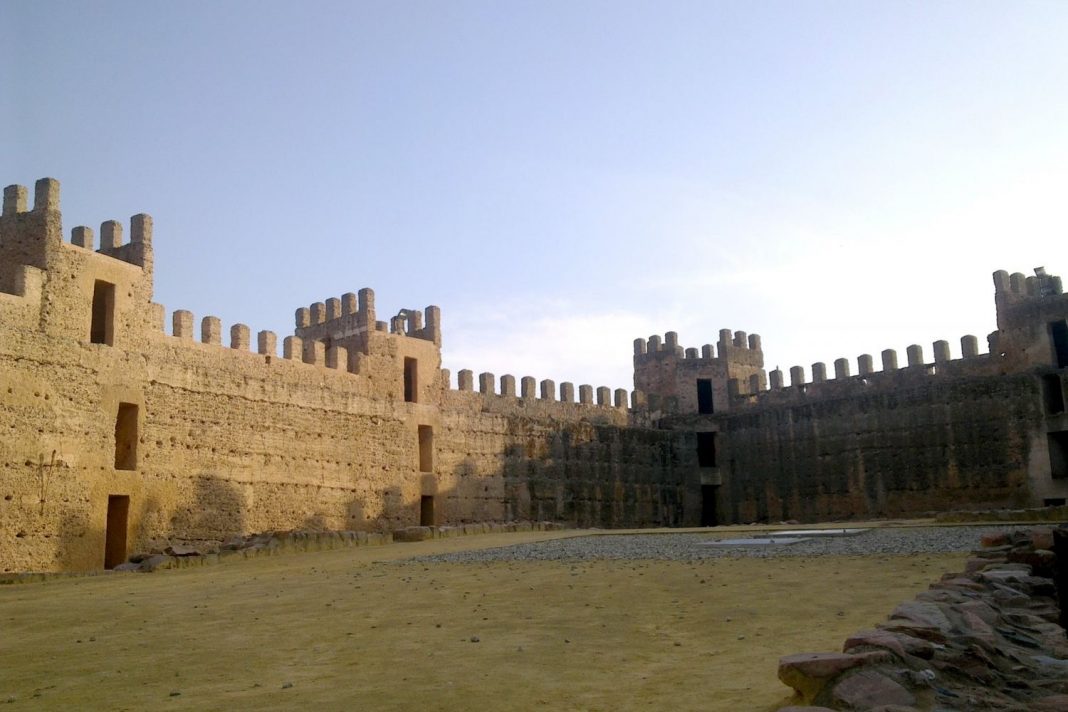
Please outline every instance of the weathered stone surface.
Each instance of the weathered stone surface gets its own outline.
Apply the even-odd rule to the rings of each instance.
[[[844,678],[835,684],[831,694],[834,701],[838,704],[844,705],[849,709],[870,709],[878,705],[896,705],[911,706],[915,704],[916,698],[909,690],[885,675],[873,670],[861,670]]]
[[[890,620],[902,619],[919,625],[937,629],[945,633],[953,627],[941,604],[913,601],[899,605],[890,615]]]
[[[1009,544],[1010,539],[1007,532],[993,532],[982,535],[981,540],[981,546],[985,548],[994,547],[1001,547]]]
[[[1031,530],[1031,540],[1029,543],[1030,548],[1037,550],[1047,550],[1052,551],[1054,542],[1053,537],[1053,530],[1049,527],[1040,527]]]
[[[807,701],[813,700],[829,680],[846,670],[863,665],[871,659],[867,656],[842,653],[803,653],[780,657],[778,668],[778,676],[781,681],[795,690]]]
[[[143,560],[139,565],[141,571],[150,572],[173,567],[175,559],[166,555],[157,554]]]
[[[1038,698],[1031,702],[1030,709],[1034,712],[1064,712],[1068,711],[1068,694],[1058,694]]]
[[[853,652],[859,649],[872,647],[884,649],[901,658],[912,656],[929,660],[934,654],[934,647],[929,641],[909,635],[897,633],[889,630],[876,629],[859,631],[848,638],[843,645],[844,652]]]
[[[411,542],[429,540],[434,538],[434,531],[431,527],[423,526],[416,526],[394,531],[393,533],[394,541],[401,542]]]
[[[861,630],[848,638],[842,648],[849,654],[872,650],[886,651],[882,658],[862,667],[826,664],[821,677],[802,678],[798,671],[789,671],[802,680],[796,688],[816,703],[837,710],[964,710],[982,712],[1065,709],[1068,698],[1068,639],[1058,621],[1055,593],[1050,579],[1032,575],[1028,566],[1017,563],[995,563],[976,573],[947,575],[930,590],[895,608],[890,619],[871,630]],[[1006,535],[1016,551],[1032,551],[1032,536]],[[780,679],[796,681],[783,673],[780,665]],[[806,657],[793,656],[803,664]]]

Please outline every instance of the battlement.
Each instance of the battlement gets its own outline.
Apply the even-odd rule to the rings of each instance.
[[[1002,270],[993,273],[998,330],[989,336],[991,352],[1001,357],[1005,371],[1025,369],[1036,366],[1066,367],[1068,362],[1068,295],[1063,294],[1061,278],[1047,273],[1043,267],[1036,267],[1034,276],[1026,276],[1021,273],[1009,274]]]
[[[474,372],[468,369],[458,370],[454,392],[476,393],[488,399],[509,399],[517,404],[538,402],[545,404],[588,406],[599,408],[609,408],[627,411],[631,404],[639,402],[639,394],[635,392],[629,394],[626,389],[618,388],[613,390],[605,386],[594,387],[587,384],[579,385],[577,390],[572,382],[563,382],[558,385],[551,379],[537,380],[531,376],[525,376],[520,379],[518,392],[516,378],[513,374],[504,374],[498,379],[493,373],[483,372],[478,375],[477,390]],[[451,388],[451,372],[447,369],[442,369],[442,383]]]
[[[692,361],[705,361],[720,360],[741,364],[763,366],[762,338],[757,334],[747,334],[743,331],[733,331],[721,328],[716,346],[705,344],[699,348],[685,348],[679,345],[677,332],[667,331],[662,340],[659,335],[653,335],[647,338],[638,338],[634,340],[634,360],[635,366],[668,358],[674,358]]]
[[[62,249],[60,199],[60,183],[54,179],[44,178],[36,181],[33,208],[27,209],[28,190],[22,185],[10,185],[4,188],[2,213],[0,217],[0,248],[13,263],[23,264],[44,269],[49,266],[49,253]],[[130,217],[130,240],[124,243],[122,223],[114,220],[105,221],[100,225],[101,246],[95,250],[93,229],[85,226],[77,226],[71,230],[70,245],[137,266],[150,273],[152,269],[152,237],[153,225],[151,216],[141,213]]]
[[[28,193],[26,187],[21,185],[9,185],[4,188],[2,213],[2,217],[10,217],[20,213],[32,212],[36,213],[54,211],[59,211],[60,197],[59,182],[51,178],[42,178],[35,183],[34,204],[31,212],[27,207],[27,199]]]
[[[996,296],[1009,301],[1017,301],[1030,298],[1045,298],[1063,295],[1063,290],[1061,277],[1054,275],[1047,274],[1044,267],[1035,267],[1033,276],[1028,276],[1018,272],[1010,274],[1004,270],[994,271],[993,276]]]
[[[750,382],[748,394],[735,381],[731,389],[733,402],[739,406],[769,403],[798,402],[808,399],[826,397],[833,398],[856,395],[855,390],[881,385],[900,386],[902,378],[954,377],[976,375],[989,375],[996,371],[997,365],[989,354],[979,354],[978,339],[971,334],[960,338],[961,358],[952,359],[949,341],[939,340],[932,343],[934,361],[926,362],[922,345],[912,344],[906,348],[906,365],[899,367],[898,352],[892,348],[880,352],[881,371],[874,370],[872,354],[862,354],[856,358],[857,373],[853,375],[850,361],[844,357],[833,361],[833,376],[829,376],[827,366],[823,361],[811,364],[811,379],[806,379],[805,368],[797,364],[789,369],[789,383],[785,383],[783,371],[777,367],[768,373],[769,388],[765,390]]]
[[[224,345],[222,321],[216,316],[211,315],[201,318],[199,329],[199,340],[196,339],[195,315],[187,310],[177,310],[172,313],[172,338],[189,343],[226,348],[233,351],[263,356],[268,364],[278,358],[278,341],[275,332],[267,330],[257,332],[254,353],[252,350],[251,329],[243,323],[235,323],[230,328],[228,341]],[[328,345],[322,341],[306,340],[296,336],[287,336],[283,341],[282,360],[295,362],[355,374],[359,373],[359,363],[358,354],[352,353],[344,346],[337,344]]]
[[[441,342],[441,315],[439,307],[431,305],[423,311],[412,309],[402,309],[388,322],[376,320],[375,293],[371,288],[362,288],[357,294],[347,293],[338,298],[334,297],[297,309],[295,313],[295,335],[307,341],[340,342],[352,349],[368,353],[371,332],[383,332],[432,342],[440,348]]]

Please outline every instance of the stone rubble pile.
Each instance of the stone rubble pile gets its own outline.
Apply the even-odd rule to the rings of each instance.
[[[778,712],[815,712],[833,710],[911,712],[935,710],[939,712],[1040,711],[1068,710],[1068,639],[1062,627],[1054,576],[1058,574],[1053,529],[1046,527],[1026,532],[1016,531],[983,536],[982,549],[973,553],[962,573],[947,575],[913,600],[900,605],[875,629],[857,631],[845,641],[842,653],[805,653],[781,657],[777,674],[781,681],[795,690],[795,703]],[[1068,530],[1061,529],[1056,536],[1068,543]]]
[[[481,523],[436,527],[427,526],[409,527],[391,532],[337,531],[278,531],[232,537],[223,542],[200,542],[193,544],[169,543],[130,557],[127,562],[115,567],[114,571],[137,572],[151,572],[164,569],[183,568],[216,564],[229,559],[246,559],[292,552],[322,551],[357,546],[371,546],[399,542],[410,542],[489,533],[560,530],[566,527],[555,522],[485,522]]]

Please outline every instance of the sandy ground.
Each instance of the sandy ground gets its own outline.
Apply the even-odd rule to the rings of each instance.
[[[693,563],[651,562],[423,564],[404,557],[550,538],[560,534],[537,533],[496,535],[265,558],[210,567],[144,574],[106,575],[0,587],[0,703],[11,702],[7,709],[180,710],[527,710],[774,710],[790,696],[775,676],[778,657],[795,652],[838,649],[847,634],[885,619],[889,611],[947,571],[961,569],[964,555],[725,559]]]

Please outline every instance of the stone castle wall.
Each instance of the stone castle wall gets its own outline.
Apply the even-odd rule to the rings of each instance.
[[[109,221],[101,231],[107,245],[96,251],[91,230],[75,227],[70,243],[63,241],[57,183],[42,180],[32,209],[17,188],[8,189],[0,225],[0,433],[0,571],[100,569],[114,529],[123,529],[125,550],[147,550],[166,541],[219,540],[231,535],[283,529],[390,530],[423,523],[446,524],[528,518],[613,526],[681,523],[684,468],[674,461],[671,433],[628,428],[625,392],[611,403],[606,389],[579,388],[561,383],[560,401],[551,382],[545,398],[497,395],[488,380],[480,392],[453,390],[440,366],[440,311],[429,306],[427,324],[410,309],[389,328],[374,318],[372,291],[361,290],[362,305],[349,295],[297,311],[297,334],[283,340],[281,357],[274,333],[252,334],[240,323],[227,330],[214,316],[199,321],[182,309],[171,314],[172,336],[164,333],[165,310],[152,302],[151,219],[136,216],[130,242],[122,244],[121,225]]]
[[[1068,501],[1068,417],[1065,406],[1065,381],[1068,365],[1068,299],[1062,292],[1060,279],[1038,268],[1034,277],[994,272],[998,329],[987,337],[990,353],[980,353],[976,336],[961,338],[959,359],[951,359],[948,341],[934,342],[930,361],[919,344],[909,345],[902,365],[895,350],[857,357],[855,367],[846,358],[811,365],[809,380],[802,366],[789,368],[789,386],[777,368],[764,377],[760,337],[722,329],[717,347],[682,348],[674,332],[635,341],[635,378],[641,402],[657,427],[674,431],[678,450],[697,450],[702,524],[916,515],[956,508],[1035,507]]]
[[[636,527],[908,515],[959,507],[1034,506],[1068,499],[1068,425],[1063,384],[1068,366],[1068,302],[1056,277],[994,274],[999,329],[988,337],[990,353],[980,354],[976,337],[962,338],[960,359],[950,360],[948,343],[935,342],[932,362],[913,344],[900,368],[895,351],[884,351],[878,372],[870,355],[828,366],[791,367],[789,387],[778,368],[766,374],[760,336],[722,330],[716,345],[683,349],[674,332],[635,341],[635,392],[462,370],[455,377],[441,369],[442,322],[439,308],[403,309],[387,321],[379,320],[370,288],[296,309],[294,335],[283,337],[179,310],[170,313],[153,301],[152,219],[144,214],[131,217],[127,241],[117,220],[101,225],[99,248],[93,230],[76,226],[64,240],[57,182],[46,178],[35,186],[33,207],[25,188],[5,188],[0,240],[0,572],[82,570],[111,566],[125,552],[280,529],[391,531],[414,525],[519,520],[553,520],[581,526]]]
[[[891,385],[863,385],[832,396],[788,399],[731,413],[720,422],[726,472],[721,493],[730,521],[828,520],[875,516],[897,516],[964,507],[1023,506],[1030,502],[1029,469],[1033,451],[1032,434],[1042,423],[1035,379],[1027,375],[986,378],[939,379],[922,374],[903,374]]]

